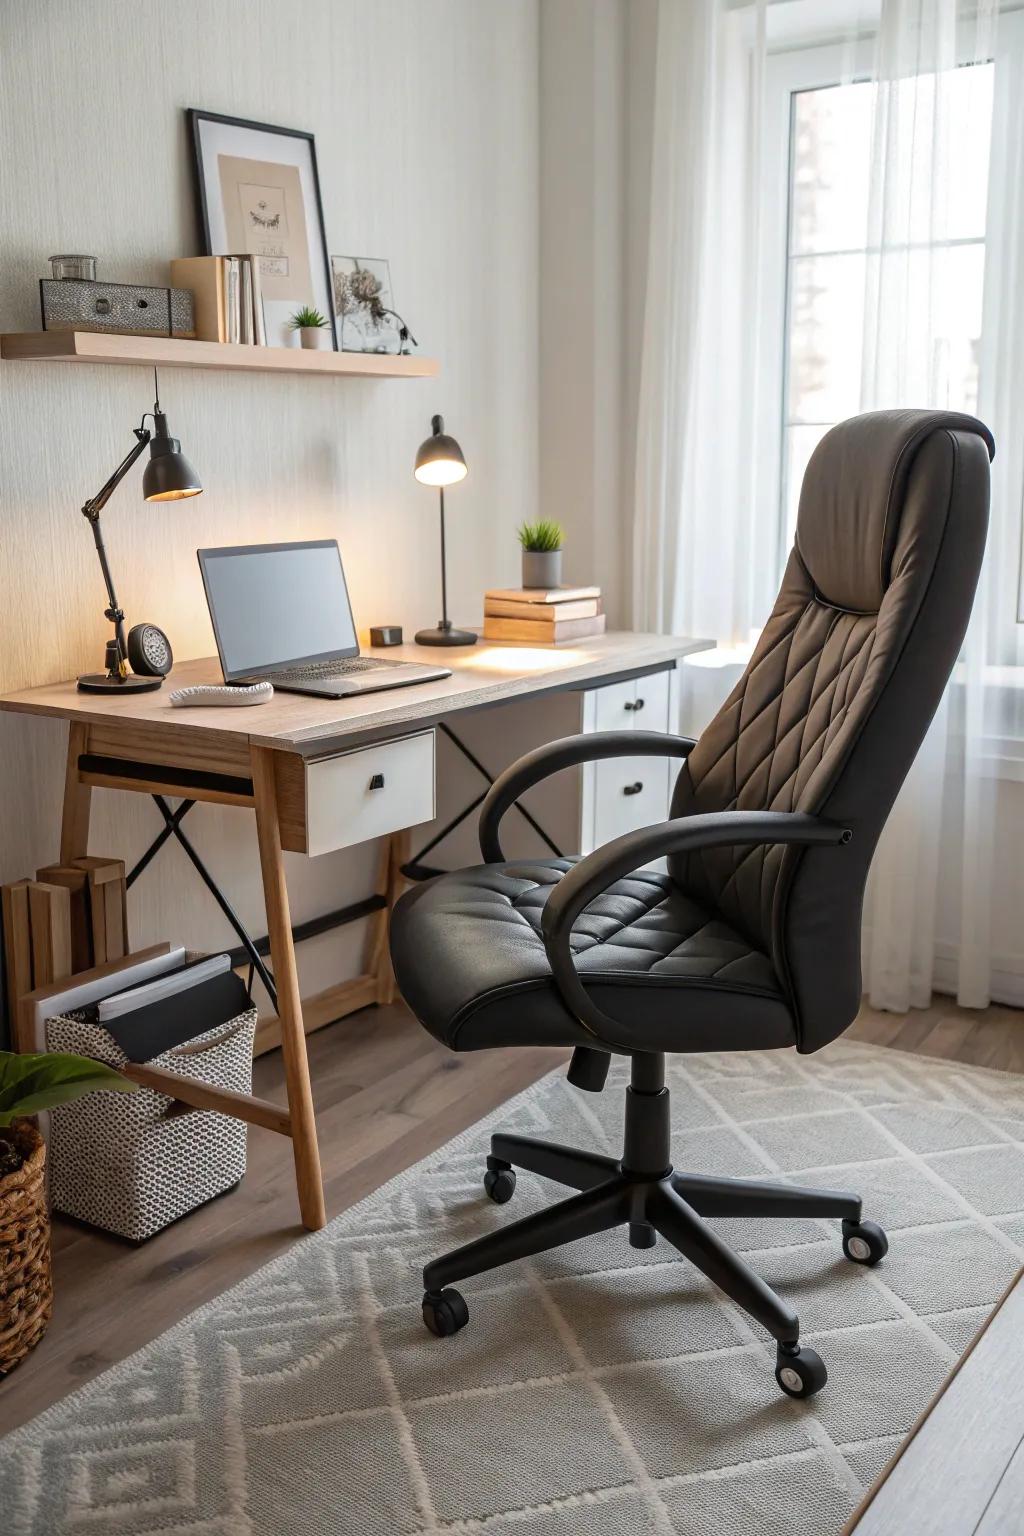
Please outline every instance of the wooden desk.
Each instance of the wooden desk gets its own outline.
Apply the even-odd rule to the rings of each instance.
[[[92,786],[207,801],[255,810],[271,959],[279,1000],[273,1043],[281,1042],[286,1078],[288,1111],[234,1096],[214,1106],[208,1089],[201,1107],[215,1107],[283,1133],[292,1141],[301,1216],[306,1227],[317,1230],[326,1220],[304,1033],[358,1008],[391,1000],[394,993],[387,946],[388,915],[401,889],[405,828],[433,817],[433,726],[457,714],[527,696],[626,684],[629,679],[667,669],[708,642],[614,632],[582,644],[541,649],[485,644],[463,651],[431,651],[414,645],[388,650],[387,658],[442,662],[453,670],[446,680],[338,701],[280,692],[264,706],[173,709],[167,695],[177,686],[222,680],[214,658],[179,664],[160,691],[118,698],[80,693],[70,681],[0,697],[0,709],[67,719],[69,733],[60,840],[61,863],[87,854]],[[378,882],[386,904],[372,916],[364,973],[308,1003],[306,1021],[299,989],[282,849],[316,854],[372,838],[385,838]],[[370,791],[370,779],[384,778],[379,790]],[[387,772],[379,771],[381,754],[387,754]],[[596,711],[589,728],[604,724]]]

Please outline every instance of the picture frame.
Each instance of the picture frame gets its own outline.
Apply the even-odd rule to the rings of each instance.
[[[268,345],[295,345],[288,321],[303,305],[310,305],[329,318],[333,350],[339,350],[314,136],[307,132],[188,107],[186,111],[193,151],[197,214],[205,255],[252,255],[258,258]]]
[[[331,254],[330,258],[332,281],[332,313],[341,351],[362,352],[378,352],[397,351],[397,347],[389,344],[389,331],[398,334],[390,319],[395,314],[388,259],[341,256]],[[360,296],[358,288],[353,286],[360,278],[369,279],[368,302]],[[374,311],[373,298],[383,307]]]

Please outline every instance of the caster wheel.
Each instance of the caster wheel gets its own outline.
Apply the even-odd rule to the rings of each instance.
[[[790,1397],[802,1399],[811,1397],[825,1385],[827,1378],[826,1367],[818,1354],[812,1349],[804,1347],[791,1354],[780,1351],[778,1355],[775,1376],[780,1389]]]
[[[437,1337],[447,1337],[453,1335],[466,1325],[469,1319],[468,1309],[465,1301],[460,1292],[452,1288],[447,1288],[438,1293],[425,1293],[422,1305],[423,1320],[428,1330]]]
[[[487,1194],[494,1203],[501,1204],[507,1203],[511,1199],[516,1187],[516,1175],[513,1169],[496,1169],[488,1168],[484,1176],[484,1187]]]
[[[638,1249],[645,1249],[655,1247],[657,1240],[657,1233],[653,1226],[646,1223],[629,1223],[629,1241],[631,1246]]]
[[[888,1252],[888,1242],[886,1234],[880,1226],[870,1221],[857,1223],[843,1221],[843,1250],[846,1257],[856,1263],[869,1267],[876,1265]]]

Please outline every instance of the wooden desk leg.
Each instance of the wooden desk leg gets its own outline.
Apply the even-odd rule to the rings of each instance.
[[[87,856],[88,848],[91,802],[91,787],[78,781],[78,757],[87,751],[88,729],[82,722],[70,721],[60,843],[60,863],[65,865],[77,858]]]
[[[273,972],[278,996],[278,1013],[300,1210],[303,1226],[312,1231],[324,1227],[326,1216],[299,987],[282,851],[272,749],[251,747],[251,756],[258,838]]]
[[[378,1004],[388,1004],[395,1001],[397,990],[389,951],[388,938],[391,911],[405,887],[406,881],[400,868],[410,858],[411,836],[409,829],[402,829],[387,838],[378,885],[386,899],[386,906],[374,916],[370,942],[367,971],[374,976],[376,991],[375,999]]]

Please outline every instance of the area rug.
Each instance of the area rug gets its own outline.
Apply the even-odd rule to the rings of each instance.
[[[619,1062],[602,1097],[578,1093],[554,1074],[109,1372],[0,1442],[0,1504],[6,1536],[162,1533],[205,1536],[834,1536],[967,1344],[1024,1258],[1024,1079],[843,1041],[808,1059],[789,1052],[674,1058],[670,1066],[677,1165],[692,1170],[854,1187],[890,1233],[890,1255],[872,1272],[842,1258],[837,1223],[728,1220],[715,1225],[799,1310],[804,1336],[826,1360],[830,1381],[818,1397],[801,1404],[778,1393],[771,1341],[664,1244],[638,1252],[617,1232],[464,1284],[471,1323],[453,1339],[432,1339],[419,1321],[419,1269],[426,1259],[554,1198],[554,1187],[521,1173],[513,1203],[495,1208],[480,1188],[488,1130],[499,1125],[581,1145],[618,1150],[625,1066]]]

